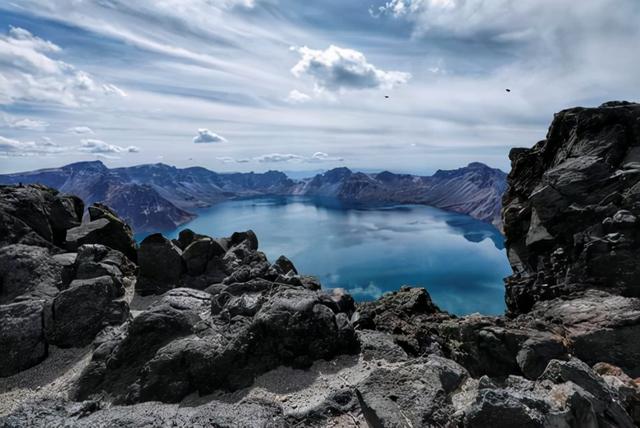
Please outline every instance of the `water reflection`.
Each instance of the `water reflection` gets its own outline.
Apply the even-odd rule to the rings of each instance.
[[[200,212],[198,218],[186,226],[198,232],[214,236],[226,236],[237,230],[253,229],[258,235],[261,249],[273,260],[283,253],[292,259],[301,272],[318,276],[325,288],[345,288],[359,300],[375,299],[385,292],[397,289],[403,285],[425,286],[438,306],[457,314],[479,312],[487,314],[498,314],[504,312],[504,291],[502,279],[510,273],[501,234],[492,226],[462,215],[447,212],[430,207],[409,205],[376,207],[365,207],[325,198],[289,197],[269,197],[229,201]],[[179,231],[167,231],[167,236],[176,237]]]

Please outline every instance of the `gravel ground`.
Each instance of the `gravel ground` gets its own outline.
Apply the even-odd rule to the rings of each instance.
[[[34,398],[67,398],[72,390],[74,383],[90,360],[91,356],[91,347],[65,349],[49,346],[49,356],[41,363],[31,368],[6,378],[0,378],[0,416],[10,413],[24,401]]]

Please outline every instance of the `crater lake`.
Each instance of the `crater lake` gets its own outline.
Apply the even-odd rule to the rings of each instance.
[[[216,237],[229,236],[232,232],[252,229],[257,234],[261,250],[274,262],[281,254],[290,258],[301,274],[314,275],[321,281],[323,288],[344,288],[358,301],[373,300],[404,285],[425,287],[434,301],[440,308],[459,315],[477,312],[491,315],[503,313],[505,309],[503,278],[511,272],[504,248],[502,235],[495,227],[467,216],[421,205],[399,205],[379,207],[360,207],[347,205],[335,200],[301,197],[261,197],[227,201],[199,211],[196,219],[175,230],[163,232],[170,238],[176,238],[180,230],[187,228],[199,233]]]

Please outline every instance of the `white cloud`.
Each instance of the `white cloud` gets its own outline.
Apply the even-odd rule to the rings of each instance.
[[[39,131],[43,131],[49,126],[48,122],[40,120],[28,118],[17,118],[5,115],[4,120],[8,127],[17,129],[26,130]]]
[[[10,156],[15,157],[26,156],[47,155],[61,153],[69,150],[69,147],[60,147],[53,143],[49,140],[45,139],[41,141],[21,141],[0,136],[0,153],[4,156]]]
[[[398,71],[384,71],[369,63],[363,53],[351,49],[347,49],[332,45],[325,50],[315,50],[307,47],[291,48],[301,55],[301,59],[291,70],[294,76],[299,77],[306,75],[310,76],[320,90],[327,89],[331,91],[336,91],[354,89],[389,89],[408,82],[412,74]]]
[[[67,132],[70,133],[81,135],[94,135],[94,131],[89,127],[85,126],[75,126],[77,127],[72,127],[67,129]]]
[[[341,157],[333,157],[328,154],[324,152],[317,152],[313,154],[309,160],[312,162],[336,161],[341,161],[345,160]]]
[[[101,140],[93,139],[82,139],[79,151],[84,152],[98,154],[107,154],[111,153],[115,154],[120,153],[137,153],[141,150],[135,146],[130,146],[126,147],[110,144],[107,143]]]
[[[304,157],[294,154],[290,154],[270,153],[272,154],[267,154],[255,157],[254,160],[261,163],[271,163],[292,162],[300,162],[304,160]]]
[[[229,156],[215,158],[219,161],[226,164],[233,163],[250,163],[251,161],[261,163],[305,163],[328,162],[330,161],[335,162],[340,162],[344,160],[343,158],[330,156],[329,154],[322,152],[317,152],[309,157],[291,153],[270,153],[254,157],[250,159],[244,158],[237,159]]]
[[[40,38],[23,28],[10,27],[9,33],[0,35],[0,94],[0,104],[10,104],[21,101],[32,101],[75,106],[88,103],[97,95],[104,95],[115,94],[123,96],[124,92],[110,84],[97,84],[89,74],[65,62],[55,59],[52,55],[61,53],[62,49],[54,43]]]
[[[226,143],[227,141],[225,138],[219,135],[204,128],[198,129],[198,135],[193,138],[193,143],[199,144],[204,143]]]
[[[311,100],[311,96],[307,95],[307,94],[294,89],[289,94],[286,99],[286,101],[292,104],[301,104],[307,102]]]

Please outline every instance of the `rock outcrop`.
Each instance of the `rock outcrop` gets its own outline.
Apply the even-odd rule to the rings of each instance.
[[[0,375],[20,379],[23,369],[47,362],[50,346],[92,346],[77,378],[59,380],[72,385],[63,395],[35,393],[0,416],[0,426],[209,426],[232,427],[242,426],[499,427],[631,427],[640,425],[640,299],[637,294],[638,202],[635,197],[640,180],[636,158],[639,145],[640,105],[610,103],[596,109],[573,109],[558,114],[546,140],[530,150],[515,150],[504,211],[506,239],[514,275],[507,279],[508,315],[495,317],[475,314],[459,318],[440,310],[424,288],[403,287],[373,302],[357,303],[342,290],[323,290],[317,280],[300,274],[292,261],[283,256],[270,264],[252,230],[217,239],[186,230],[173,242],[158,233],[147,237],[136,251],[128,227],[105,206],[91,207],[89,225],[104,219],[115,232],[107,235],[87,233],[92,242],[59,240],[61,236],[77,237],[78,222],[51,220],[53,205],[63,196],[43,187],[1,188],[0,214],[19,227],[0,247]],[[42,213],[33,218],[19,210],[21,195]],[[337,171],[332,179],[343,179],[346,171]]]
[[[48,356],[48,346],[79,347],[88,345],[105,326],[124,323],[128,316],[128,305],[122,298],[126,286],[130,286],[136,268],[123,253],[97,243],[118,244],[118,231],[126,231],[128,250],[135,249],[128,226],[110,211],[110,220],[103,220],[120,227],[110,226],[113,233],[101,236],[105,239],[87,239],[88,246],[76,242],[72,245],[66,239],[70,232],[83,227],[81,221],[84,203],[76,197],[63,195],[50,188],[29,185],[12,187],[0,186],[0,217],[10,220],[0,227],[17,227],[2,235],[0,249],[0,342],[2,349],[0,376],[9,376],[39,363]],[[70,247],[75,248],[73,254],[65,251]],[[135,251],[131,255],[135,260]]]
[[[557,113],[546,138],[530,149],[513,149],[510,154],[512,170],[508,178],[508,190],[504,197],[503,219],[508,254],[515,273],[507,282],[507,305],[512,314],[528,313],[536,302],[591,289],[601,289],[618,295],[640,297],[640,160],[640,104],[611,102],[596,108],[574,108]]]

